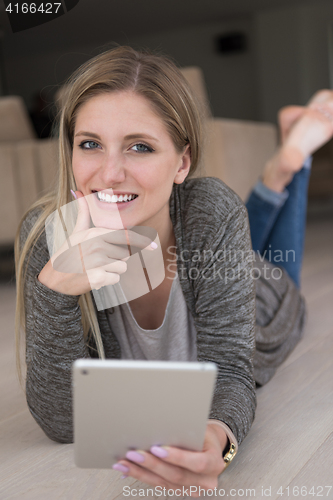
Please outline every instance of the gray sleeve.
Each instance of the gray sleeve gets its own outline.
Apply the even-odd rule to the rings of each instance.
[[[84,340],[81,319],[81,312],[78,302],[79,296],[74,296],[62,294],[49,289],[38,281],[37,276],[48,261],[49,257],[45,235],[44,231],[35,245],[25,268],[27,272],[24,284],[24,292],[26,327],[26,361],[27,365],[26,396],[29,409],[33,417],[50,439],[64,443],[73,442],[71,371],[72,364],[75,359],[89,357],[89,352]],[[21,248],[37,218],[36,214],[29,214],[22,224],[20,235],[20,242]]]
[[[214,257],[208,261],[198,263],[199,277],[193,283],[196,300],[196,316],[198,351],[198,361],[213,361],[218,367],[218,376],[209,418],[221,420],[230,427],[240,444],[250,429],[255,415],[256,397],[253,370],[253,360],[255,348],[255,289],[252,275],[253,259],[247,211],[239,201],[224,219],[214,221],[214,214],[211,215],[211,220],[205,227],[201,227],[200,239],[204,242],[202,250],[212,253]],[[217,219],[221,214],[217,213]]]

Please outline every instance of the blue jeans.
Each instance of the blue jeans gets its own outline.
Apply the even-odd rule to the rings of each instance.
[[[306,219],[308,183],[310,178],[312,158],[310,157],[306,161],[302,169],[294,175],[292,182],[285,188],[284,192],[280,193],[271,190],[259,181],[251,193],[246,205],[248,212],[253,250],[279,267],[284,268],[299,288],[304,246]]]

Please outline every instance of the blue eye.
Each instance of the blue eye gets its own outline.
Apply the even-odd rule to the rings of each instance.
[[[152,153],[154,151],[153,148],[150,147],[145,144],[141,143],[137,143],[139,144],[136,144],[130,149],[137,148],[136,151],[139,153],[148,153],[146,152]]]
[[[96,149],[96,147],[100,146],[95,141],[85,141],[78,145],[82,149]]]

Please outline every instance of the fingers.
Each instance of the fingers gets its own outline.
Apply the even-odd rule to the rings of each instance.
[[[98,290],[104,286],[113,285],[120,281],[120,275],[126,272],[127,268],[126,262],[118,260],[98,268],[91,269],[87,270],[87,274],[91,288],[92,289]]]
[[[217,449],[210,449],[205,452],[194,452],[174,447],[151,447],[151,453],[161,453],[161,450],[166,450],[168,454],[162,461],[185,469],[196,475],[205,474],[220,474],[224,467],[222,456]]]
[[[139,234],[134,231],[126,229],[118,230],[104,234],[103,238],[107,243],[111,243],[119,245],[126,245],[131,247],[132,253],[136,253],[135,252],[145,248],[148,250],[154,250],[157,246],[151,239],[146,236]]]
[[[157,248],[157,246],[149,237],[142,235],[135,231],[127,229],[114,230],[105,228],[91,228],[91,220],[89,207],[85,197],[80,191],[76,191],[75,194],[77,198],[78,210],[78,214],[76,224],[73,233],[75,236],[71,241],[72,245],[99,236],[103,236],[104,241],[115,244],[130,246],[133,252],[146,248],[149,250],[153,250]],[[77,235],[81,231],[86,231],[81,240],[78,240]]]
[[[76,191],[75,193],[77,197],[78,207],[78,215],[75,227],[73,232],[76,233],[84,230],[89,229],[91,220],[90,217],[90,213],[88,205],[84,195],[79,191]]]
[[[130,246],[131,254],[133,254],[143,249],[153,251],[157,248],[157,244],[148,237],[127,229],[114,230],[103,228],[91,228],[79,231],[80,226],[81,227],[88,222],[84,219],[84,215],[81,215],[81,219],[78,218],[76,226],[70,238],[71,245],[73,246],[79,243],[90,242],[94,239],[96,239],[96,243],[100,242],[101,246],[103,241],[107,244],[120,245],[127,250],[127,255],[130,255],[128,249]],[[83,213],[84,207],[81,213]]]
[[[159,487],[165,489],[163,493],[164,497],[168,495],[168,490],[173,490],[172,496],[175,495],[178,497],[183,497],[183,495],[196,498],[200,496],[203,492],[195,485],[185,486],[173,483],[164,479],[153,471],[144,468],[131,462],[123,461],[121,463],[121,467],[117,468],[118,464],[114,466],[114,470],[118,470],[140,481],[155,487]],[[124,472],[124,466],[127,470],[127,472]]]
[[[95,238],[82,243],[78,243],[67,249],[62,250],[59,254],[55,254],[51,259],[54,269],[63,273],[81,273],[91,269],[99,268],[105,266],[106,270],[109,270],[108,265],[114,266],[114,263],[119,262],[120,273],[124,267],[125,262],[129,257],[129,252],[127,248],[123,248],[119,246],[106,244],[101,238]],[[110,271],[114,271],[112,267],[110,267]],[[115,272],[118,270],[114,267]]]
[[[103,286],[113,285],[120,281],[120,275],[127,271],[127,263],[122,260],[105,258],[105,255],[96,255],[91,259],[83,259],[82,249],[80,250],[81,245],[79,244],[60,255],[51,263],[54,269],[59,272],[69,274],[79,274],[86,273],[90,284],[91,289],[99,289]]]
[[[98,290],[103,287],[110,285],[114,285],[120,281],[120,274],[116,273],[107,272],[101,268],[96,268],[98,269],[93,269],[87,270],[87,276],[92,290]]]
[[[76,261],[76,254],[75,250],[80,243],[80,250],[85,269],[90,269],[102,266],[108,263],[109,259],[128,259],[130,256],[146,247],[147,243],[149,246],[151,242],[149,238],[136,234],[132,239],[138,246],[131,246],[131,253],[129,250],[126,240],[132,237],[125,234],[131,232],[125,230],[111,231],[95,236],[101,230],[95,228],[88,230],[85,235],[82,232],[74,234],[71,238],[72,247],[63,258],[69,258],[73,254],[72,261]],[[154,251],[151,245],[149,248]]]
[[[172,490],[171,496],[182,497],[182,499],[185,494],[185,497],[191,497],[195,498],[200,497],[203,493],[202,489],[213,489],[217,486],[217,480],[214,488],[210,488],[202,486],[198,486],[193,484],[188,486],[177,484],[166,480],[159,476],[154,472],[143,468],[130,462],[123,462],[128,470],[125,474],[152,486],[157,487],[166,488],[163,492],[163,496],[169,495],[168,490]],[[119,470],[116,467],[115,470]],[[121,467],[121,473],[123,470]]]
[[[51,258],[52,265],[55,270],[64,274],[71,275],[77,274],[77,289],[79,292],[82,282],[82,274],[86,273],[91,289],[99,289],[104,286],[113,285],[120,281],[120,275],[127,271],[126,261],[131,255],[144,249],[154,250],[158,247],[149,237],[132,230],[123,229],[115,230],[104,228],[91,227],[91,219],[89,206],[85,197],[82,192],[76,190],[78,213],[74,230],[65,243]],[[73,276],[68,277],[64,276],[65,283],[74,280]]]
[[[150,449],[150,453],[142,450],[136,451],[131,451],[126,454],[126,459],[120,461],[121,465],[128,467],[130,475],[139,473],[137,466],[149,470],[167,482],[187,486],[196,485],[205,488],[214,488],[217,484],[217,477],[225,469],[225,464],[223,460],[221,450],[216,433],[210,429],[206,433],[204,448],[207,451],[199,452],[194,452],[174,447],[166,447],[154,446]]]
[[[130,256],[130,253],[127,246],[115,245],[105,242],[103,236],[99,236],[92,239],[87,240],[81,243],[82,253],[84,261],[87,262],[86,268],[97,267],[107,264],[109,259],[124,259]]]
[[[124,459],[114,466],[114,470],[120,470],[140,480],[156,486],[166,486],[172,484],[179,486],[192,488],[195,487],[214,490],[218,484],[218,476],[224,470],[226,466],[222,457],[222,447],[225,440],[223,436],[208,424],[206,431],[203,449],[201,452],[194,452],[170,446],[165,447],[153,446],[150,448],[150,452],[139,450],[132,450],[126,453],[126,459]]]
[[[126,460],[122,460],[118,463],[128,469],[127,474],[140,480],[155,485],[170,487],[175,485],[188,487],[193,486],[199,486],[208,489],[214,489],[217,485],[217,473],[213,471],[203,474],[198,472],[194,472],[182,467],[167,463],[151,454],[140,450],[140,452],[127,452],[126,457],[131,457]],[[135,455],[140,455],[144,461],[137,461]]]
[[[107,273],[113,273],[122,274],[126,272],[127,270],[127,264],[125,261],[121,260],[116,260],[110,259],[114,261],[100,267],[100,269],[104,270]]]
[[[127,470],[126,475],[128,475],[153,486],[159,486],[169,488],[173,488],[177,487],[177,484],[173,483],[162,477],[158,475],[155,471],[145,467],[143,467],[130,461],[123,460],[118,463],[122,466],[121,471]],[[114,468],[116,471],[117,469],[115,466]]]

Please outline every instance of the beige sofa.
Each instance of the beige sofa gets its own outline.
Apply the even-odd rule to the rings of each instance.
[[[0,228],[0,246],[9,246],[13,244],[17,228],[21,217],[29,207],[42,193],[46,192],[51,183],[52,171],[54,174],[57,163],[57,140],[52,139],[42,140],[37,139],[23,100],[17,96],[8,96],[0,99]]]
[[[31,204],[51,187],[54,181],[57,169],[58,141],[54,139],[37,139],[22,99],[16,96],[0,98],[0,246],[13,244],[16,232],[20,219]],[[215,176],[221,178],[245,200],[251,188],[255,183],[262,170],[266,160],[273,154],[277,144],[277,133],[275,125],[218,118],[213,118],[209,107],[203,75],[199,68],[191,67],[182,70],[200,100],[204,103],[207,134],[207,142],[204,159],[204,168],[200,175]],[[59,99],[61,105],[61,93]]]
[[[206,141],[202,175],[218,177],[228,185],[245,201],[251,189],[261,174],[266,161],[272,156],[277,147],[278,139],[277,128],[274,124],[218,118],[213,117],[210,108],[203,75],[201,69],[196,67],[189,67],[182,70],[184,75],[191,85],[198,98],[201,102],[206,113],[205,119],[206,123]]]

